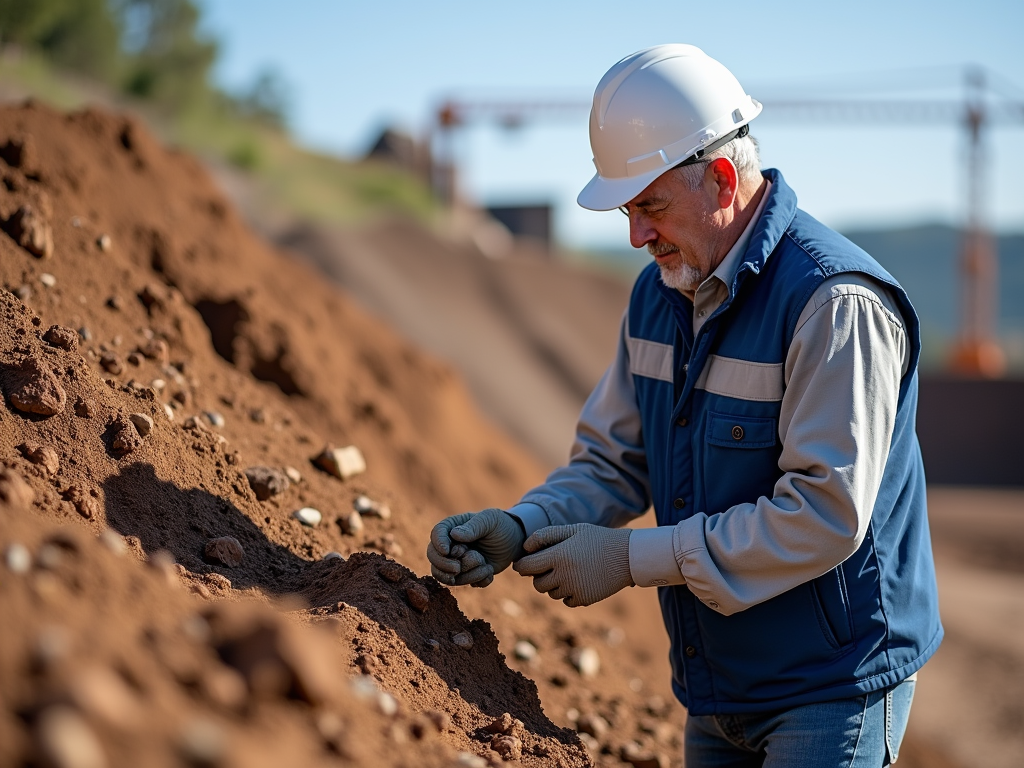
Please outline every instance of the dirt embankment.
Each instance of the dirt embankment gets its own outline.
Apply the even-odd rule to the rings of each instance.
[[[668,699],[663,638],[652,634],[633,601],[613,600],[597,612],[572,612],[533,593],[526,579],[503,578],[490,589],[451,593],[428,577],[422,550],[431,524],[450,512],[512,503],[542,475],[537,464],[477,414],[457,376],[363,313],[312,269],[269,248],[248,231],[193,158],[159,146],[138,123],[92,110],[67,116],[33,104],[0,112],[0,391],[0,546],[4,560],[0,582],[0,765],[280,765],[284,764],[435,765],[517,762],[524,765],[678,764],[680,708]],[[356,446],[367,469],[343,480],[323,450]]]

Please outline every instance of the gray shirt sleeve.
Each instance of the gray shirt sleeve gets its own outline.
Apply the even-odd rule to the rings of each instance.
[[[778,464],[785,474],[777,481],[772,498],[764,497],[723,510],[698,514],[656,535],[672,537],[675,565],[691,591],[708,606],[727,615],[755,605],[829,571],[855,552],[865,537],[886,462],[894,426],[900,382],[907,369],[909,349],[904,324],[891,297],[883,287],[864,277],[843,275],[824,282],[804,309],[785,363],[785,389],[778,430],[783,447]]]

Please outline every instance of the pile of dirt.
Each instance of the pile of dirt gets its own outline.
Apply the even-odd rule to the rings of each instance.
[[[636,600],[613,600],[588,612],[572,612],[532,592],[527,580],[504,576],[489,589],[450,592],[428,576],[423,550],[432,523],[451,512],[512,503],[542,476],[537,463],[477,414],[459,378],[365,314],[309,266],[274,250],[250,233],[192,157],[161,147],[135,120],[93,111],[64,115],[35,104],[0,109],[0,404],[0,609],[6,622],[0,649],[0,763],[68,766],[349,764],[368,765],[663,765],[678,764],[681,710],[668,696],[663,634],[637,619]]]

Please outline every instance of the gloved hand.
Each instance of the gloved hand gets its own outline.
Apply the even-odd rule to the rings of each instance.
[[[427,554],[433,577],[446,585],[466,585],[485,587],[493,581],[493,575],[506,569],[515,559],[523,554],[523,542],[527,536],[519,520],[500,509],[492,508],[478,513],[465,513],[445,518],[433,528]]]
[[[629,566],[629,545],[630,529],[615,529],[582,523],[573,525],[551,526],[540,529],[525,541],[524,548],[531,553],[517,560],[513,567],[520,575],[533,575],[535,589],[555,599],[561,599],[569,607],[587,606],[606,598],[625,587],[634,585]]]

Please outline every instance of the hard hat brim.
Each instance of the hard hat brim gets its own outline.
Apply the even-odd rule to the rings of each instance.
[[[587,209],[597,211],[607,211],[616,209],[624,205],[636,197],[651,183],[672,168],[660,168],[638,176],[616,179],[609,179],[596,174],[578,195],[577,201],[580,206]]]

